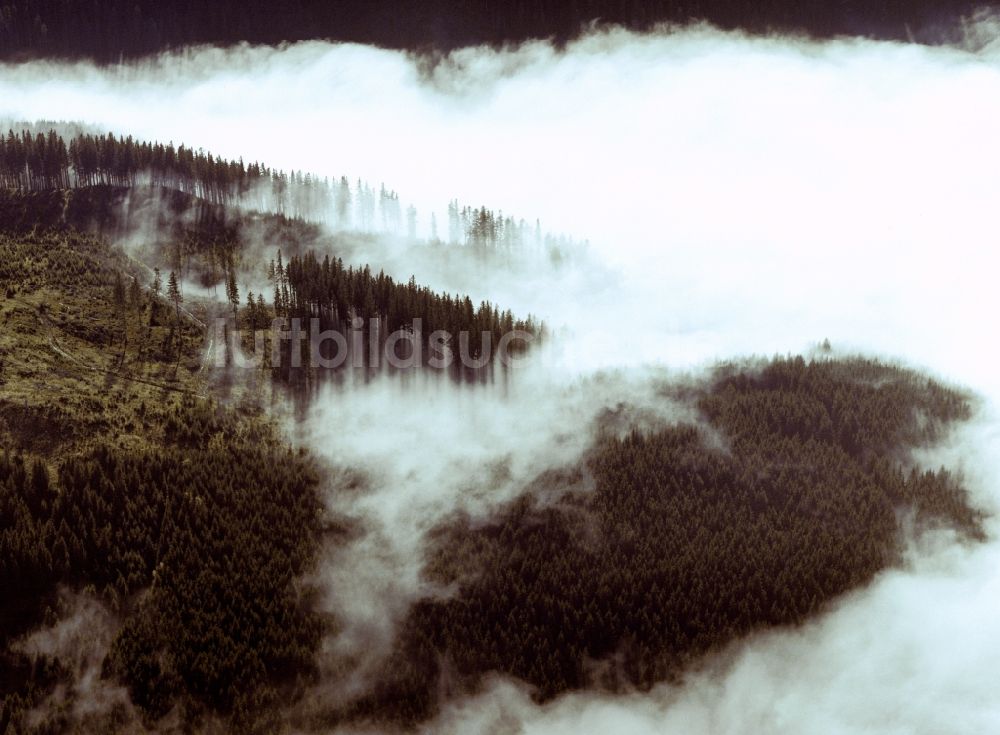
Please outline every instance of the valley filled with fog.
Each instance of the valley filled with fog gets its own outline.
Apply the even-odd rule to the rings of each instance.
[[[984,519],[984,539],[975,542],[944,526],[913,530],[903,517],[904,559],[800,625],[753,632],[698,660],[684,676],[640,692],[571,691],[539,704],[522,681],[494,674],[474,696],[450,698],[420,729],[427,732],[622,733],[896,733],[987,732],[1000,726],[1000,709],[991,674],[1000,655],[1000,548],[994,514],[1000,505],[1000,375],[997,369],[997,171],[1000,166],[1000,48],[985,20],[975,48],[850,39],[824,41],[725,33],[704,25],[645,33],[598,30],[558,49],[542,41],[501,49],[463,48],[432,62],[413,53],[318,41],[271,47],[194,48],[115,66],[48,61],[0,64],[0,117],[6,126],[41,121],[203,149],[218,156],[391,188],[414,213],[414,229],[342,226],[320,214],[323,246],[405,283],[410,277],[436,291],[459,292],[543,321],[547,336],[514,367],[468,383],[429,373],[351,377],[321,385],[295,411],[277,397],[272,408],[290,442],[316,455],[328,470],[320,491],[328,515],[357,527],[324,547],[308,579],[320,589],[319,608],[339,621],[318,646],[318,676],[289,722],[305,722],[330,701],[348,700],[369,685],[416,600],[454,595],[422,572],[434,529],[454,517],[481,527],[526,491],[549,503],[536,478],[583,461],[611,413],[641,425],[707,424],[683,390],[697,390],[718,363],[733,360],[753,371],[772,356],[870,357],[920,372],[947,387],[971,391],[971,419],[949,428],[941,443],[905,457],[923,468],[956,472]],[[447,239],[449,201],[455,199],[525,221],[530,243],[500,259],[483,261]],[[268,288],[261,264],[239,275],[255,291]],[[557,253],[535,237],[536,223],[560,243]],[[274,248],[264,235],[253,245],[267,260]],[[123,245],[141,257],[137,236]]]

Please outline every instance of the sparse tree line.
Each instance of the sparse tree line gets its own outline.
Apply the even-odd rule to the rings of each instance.
[[[531,316],[516,320],[511,312],[485,301],[476,306],[469,297],[437,292],[417,284],[413,277],[405,283],[397,282],[383,272],[373,273],[369,267],[344,266],[343,259],[325,256],[321,261],[313,251],[291,257],[285,264],[280,253],[269,265],[268,276],[273,285],[273,309],[269,309],[261,295],[248,294],[242,325],[252,330],[267,328],[271,314],[288,320],[297,319],[305,326],[314,318],[323,330],[334,329],[345,335],[352,330],[359,330],[365,339],[364,350],[367,355],[373,339],[384,349],[384,342],[393,332],[419,329],[425,358],[432,356],[429,339],[436,330],[446,334],[445,343],[456,355],[460,349],[469,358],[487,364],[497,358],[496,349],[506,335],[518,332],[526,337],[508,344],[513,353],[527,349],[528,342],[543,338],[544,327]],[[235,308],[239,303],[238,290],[234,283],[229,296]]]
[[[273,203],[278,211],[294,208],[300,202],[303,209],[319,210],[321,200],[329,197],[333,184],[296,171],[287,174],[256,163],[245,164],[242,160],[230,161],[180,145],[140,142],[129,136],[79,134],[67,142],[55,131],[32,134],[26,130],[19,135],[10,130],[5,138],[0,139],[0,186],[32,191],[62,188],[97,186],[129,187],[142,183],[179,190],[217,204],[232,204],[255,197]],[[382,189],[383,198],[393,199],[395,195]]]
[[[477,251],[490,251],[505,254],[522,251],[526,248],[542,249],[551,255],[573,248],[573,242],[568,238],[543,234],[540,221],[536,221],[534,227],[530,227],[526,222],[483,207],[476,208],[461,204],[453,199],[448,205],[448,243],[461,243]],[[436,231],[432,233],[432,241],[438,238]]]
[[[73,230],[0,237],[0,249],[9,253],[0,263],[0,281],[8,284],[12,294],[19,289],[32,290],[58,273],[66,288],[75,288],[82,278],[84,287],[109,286],[118,330],[106,337],[120,346],[116,367],[122,367],[129,355],[141,363],[147,356],[174,361],[175,371],[181,355],[181,332],[191,331],[182,316],[184,272],[207,286],[218,286],[232,312],[234,327],[251,333],[242,344],[251,352],[256,346],[252,333],[270,328],[274,319],[299,320],[307,333],[310,319],[318,319],[322,330],[334,329],[346,336],[359,320],[366,366],[370,360],[372,341],[382,346],[394,331],[411,329],[419,319],[425,364],[433,355],[429,338],[440,329],[448,334],[445,344],[456,358],[465,353],[471,362],[495,365],[498,348],[505,336],[516,332],[530,336],[533,345],[544,337],[544,325],[530,315],[520,318],[490,302],[474,303],[468,296],[435,292],[412,279],[400,283],[381,271],[346,265],[342,258],[326,255],[321,259],[309,246],[315,233],[302,223],[275,218],[273,235],[276,240],[303,241],[302,251],[285,261],[280,251],[268,266],[269,292],[256,292],[243,284],[243,234],[240,221],[218,215],[210,208],[202,211],[196,221],[173,232],[174,242],[166,246],[167,267],[150,275],[136,271],[127,277],[102,267],[92,271],[80,254],[95,250],[94,240]],[[18,212],[17,219],[30,220],[34,207],[29,193],[0,198],[0,212]],[[272,373],[283,380],[292,377],[292,365],[310,365],[309,344],[301,344],[304,360],[292,361],[290,342],[281,347],[280,369]],[[528,340],[520,337],[504,342],[509,354],[519,354],[529,347]],[[151,339],[154,325],[170,327],[157,343]],[[463,332],[468,336],[465,349],[461,343]],[[273,366],[268,348],[266,365]],[[396,353],[405,359],[405,346]],[[47,211],[49,202],[38,205]]]
[[[377,190],[359,180],[353,188],[346,178],[334,181],[295,171],[288,173],[268,168],[262,164],[231,161],[180,145],[142,142],[126,136],[79,134],[67,141],[55,131],[31,133],[27,129],[18,134],[11,130],[0,141],[0,186],[30,191],[93,186],[131,187],[140,184],[174,189],[202,199],[212,204],[241,205],[295,217],[324,219],[334,213],[349,226],[355,219],[360,230],[400,232],[403,217],[398,195],[383,185]]]
[[[54,130],[33,133],[26,129],[16,134],[13,129],[0,139],[0,188],[34,191],[101,186],[126,188],[142,185],[172,189],[199,198],[209,204],[271,212],[293,218],[320,221],[338,229],[405,236],[414,241],[418,239],[418,212],[413,206],[404,209],[398,194],[384,185],[375,187],[359,179],[353,184],[345,177],[333,180],[295,171],[285,173],[255,162],[231,161],[180,145],[143,142],[128,136],[78,134],[67,140]],[[543,252],[550,254],[564,252],[574,245],[569,238],[543,233],[539,221],[530,227],[526,222],[480,207],[463,206],[456,200],[448,204],[447,243],[467,247],[479,253]],[[429,243],[443,242],[434,214],[429,221]]]

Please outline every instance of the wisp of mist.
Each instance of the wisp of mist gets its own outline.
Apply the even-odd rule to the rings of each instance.
[[[978,393],[977,416],[942,448],[918,460],[959,468],[980,507],[992,512],[1000,499],[996,269],[1000,110],[1000,53],[983,37],[977,51],[849,39],[821,43],[789,38],[752,38],[702,27],[638,35],[616,30],[593,32],[561,50],[540,42],[506,50],[465,49],[433,64],[403,53],[346,44],[303,43],[281,48],[202,49],[114,68],[44,62],[0,66],[0,117],[78,121],[109,130],[317,174],[384,181],[421,210],[421,233],[452,197],[488,206],[591,242],[587,252],[558,269],[455,273],[394,257],[390,275],[493,300],[517,314],[534,313],[552,328],[555,339],[505,383],[481,389],[427,377],[411,391],[394,378],[323,391],[293,435],[333,464],[365,469],[368,485],[352,495],[330,491],[331,509],[365,519],[368,534],[330,553],[319,573],[330,585],[328,604],[346,623],[324,652],[336,654],[387,644],[393,625],[415,594],[430,594],[418,576],[423,533],[456,509],[485,514],[544,469],[575,461],[586,446],[590,421],[606,405],[654,406],[649,372],[694,373],[718,358],[805,351],[827,338],[837,350],[892,358]],[[664,685],[649,693],[613,697],[580,692],[539,707],[516,683],[497,679],[480,697],[452,704],[427,729],[433,731],[676,733],[892,733],[987,732],[1000,730],[1000,708],[993,677],[1000,654],[1000,543],[965,548],[941,533],[913,544],[904,569],[891,571],[800,630],[766,633],[735,644],[678,685]],[[663,418],[686,419],[682,410],[659,406]]]

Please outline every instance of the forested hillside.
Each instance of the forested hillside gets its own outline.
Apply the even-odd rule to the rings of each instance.
[[[400,228],[402,216],[396,194],[382,187],[377,196],[370,186],[359,183],[353,194],[346,178],[333,182],[302,172],[281,172],[257,163],[224,160],[204,151],[166,144],[137,141],[130,136],[78,134],[67,141],[54,130],[34,133],[24,128],[19,134],[11,130],[0,141],[0,186],[32,191],[95,186],[131,187],[139,183],[182,191],[214,204],[240,203],[296,216],[314,215],[325,210],[347,213],[354,195],[362,199],[359,211],[366,221],[358,224],[375,226],[376,210],[383,219],[392,219],[396,229]]]
[[[956,476],[910,466],[907,451],[939,441],[953,423],[970,417],[970,398],[908,371],[867,360],[777,359],[763,364],[722,366],[703,383],[662,387],[663,399],[690,404],[705,424],[632,429],[620,406],[597,418],[594,443],[579,464],[544,473],[516,500],[487,519],[456,518],[433,531],[425,563],[427,579],[454,588],[454,596],[421,600],[405,616],[393,651],[370,688],[350,702],[303,714],[295,706],[317,676],[316,651],[338,622],[317,612],[312,587],[303,583],[324,537],[334,543],[350,526],[326,518],[319,498],[320,474],[308,455],[290,451],[249,396],[221,406],[198,368],[199,326],[153,289],[136,264],[101,240],[65,227],[7,233],[0,239],[3,336],[0,345],[0,581],[6,593],[0,611],[0,724],[14,732],[59,732],[75,723],[72,662],[18,648],[20,636],[56,621],[67,589],[99,601],[117,623],[102,661],[102,681],[123,685],[138,716],[150,725],[166,715],[197,731],[211,721],[232,732],[274,732],[284,722],[306,731],[374,720],[406,726],[425,721],[447,700],[474,691],[491,671],[529,683],[539,702],[584,687],[621,691],[679,677],[706,653],[762,627],[799,624],[899,559],[901,518],[913,518],[915,529],[949,525],[969,540],[982,537],[981,521]],[[275,265],[282,309],[333,310],[338,294],[373,285],[400,309],[441,307],[426,290],[348,276],[339,264],[306,256]],[[88,731],[107,731],[129,720],[131,711],[120,704],[89,714]]]
[[[200,150],[167,144],[138,141],[129,136],[75,134],[67,139],[52,128],[44,132],[25,128],[0,136],[0,189],[39,192],[67,189],[102,187],[118,190],[140,187],[166,190],[194,197],[200,204],[196,219],[200,222],[208,211],[216,219],[223,206],[321,222],[339,229],[418,239],[418,211],[412,206],[403,208],[398,194],[381,183],[378,188],[364,181],[349,182],[345,176],[333,181],[300,171],[284,172],[260,164],[226,160]],[[429,214],[422,237],[431,241],[459,245],[481,255],[522,253],[529,249],[551,253],[573,245],[567,238],[542,233],[540,221],[533,224],[485,208],[468,206],[454,200],[448,203],[447,220],[439,230],[434,213]],[[186,199],[172,195],[172,205],[175,209]]]
[[[529,315],[519,319],[490,303],[473,304],[469,297],[435,292],[410,280],[403,284],[367,266],[344,265],[336,238],[302,217],[312,213],[324,220],[334,212],[341,228],[352,224],[382,232],[398,231],[401,214],[398,196],[382,187],[376,200],[371,188],[359,182],[353,189],[344,178],[333,184],[305,175],[275,171],[261,165],[227,161],[186,147],[138,142],[130,137],[98,136],[81,133],[67,141],[54,130],[34,133],[26,129],[19,135],[10,130],[0,144],[0,218],[9,231],[29,231],[39,226],[90,230],[117,240],[141,238],[148,257],[181,280],[189,278],[217,293],[220,286],[231,305],[238,329],[269,329],[274,317],[306,320],[319,317],[323,330],[334,329],[346,336],[355,324],[363,334],[364,361],[369,363],[370,343],[421,321],[422,364],[433,358],[429,338],[437,329],[447,331],[446,347],[454,356],[468,355],[467,363],[493,359],[504,335],[514,331],[541,337],[542,327]],[[454,200],[448,207],[448,241],[477,257],[519,252],[530,238],[541,245],[541,232],[484,208],[462,207]],[[275,373],[288,378],[302,361],[292,359],[290,344],[275,353],[283,358]],[[262,279],[267,261],[268,294],[240,285]],[[544,248],[557,248],[566,242],[546,236]],[[525,340],[510,342],[511,352],[524,351]],[[483,333],[489,333],[489,354],[484,354]],[[459,341],[463,333],[469,336],[464,348]],[[302,347],[308,365],[309,345]],[[287,267],[282,265],[282,250],[288,258]]]
[[[585,686],[621,692],[678,677],[699,657],[759,628],[800,624],[839,595],[870,582],[875,574],[898,561],[902,545],[900,518],[913,516],[917,527],[951,526],[970,539],[981,538],[981,521],[957,479],[946,471],[923,471],[906,463],[907,450],[937,441],[950,423],[969,417],[967,397],[906,371],[870,360],[776,359],[760,369],[720,368],[714,380],[692,391],[668,389],[695,402],[708,425],[665,426],[657,430],[620,432],[616,419],[593,446],[585,464],[539,480],[565,491],[560,502],[542,504],[529,493],[486,522],[460,518],[440,528],[425,573],[437,583],[458,585],[454,596],[418,602],[403,625],[397,649],[384,666],[373,692],[328,719],[353,718],[418,722],[437,711],[442,699],[472,693],[488,672],[500,672],[528,683],[539,702]]]
[[[535,342],[543,336],[543,325],[530,315],[520,318],[490,302],[475,303],[467,296],[437,292],[410,279],[405,284],[367,266],[346,265],[337,254],[339,239],[311,223],[278,215],[255,215],[163,187],[151,189],[97,185],[68,190],[0,190],[0,219],[9,233],[31,233],[38,227],[75,236],[81,230],[120,240],[142,239],[140,248],[150,263],[161,266],[164,290],[171,274],[180,281],[191,280],[228,301],[235,327],[249,332],[271,329],[273,318],[300,319],[304,332],[309,333],[311,318],[318,318],[321,330],[333,329],[346,336],[356,329],[363,338],[364,363],[368,364],[372,341],[384,343],[393,332],[421,327],[422,365],[433,359],[429,337],[438,329],[448,333],[441,342],[458,358],[465,353],[471,361],[495,362],[503,336],[516,330]],[[272,362],[272,349],[265,350],[266,367],[273,367],[275,376],[303,378],[292,366],[310,365],[310,344],[301,345],[301,357],[292,363],[290,343],[279,348],[280,362]],[[11,284],[19,283],[21,257],[10,257],[0,269],[8,269]],[[509,342],[509,354],[521,353],[528,345],[523,337]],[[243,284],[266,279],[268,286],[254,289]],[[255,341],[249,336],[243,343],[251,351]],[[483,353],[484,333],[489,352]]]
[[[71,661],[18,648],[20,636],[56,621],[67,589],[99,601],[117,623],[102,661],[102,681],[125,686],[131,706],[148,725],[167,715],[196,730],[212,721],[233,732],[274,731],[284,722],[315,732],[337,723],[378,720],[406,726],[425,721],[447,700],[474,691],[491,671],[525,681],[540,702],[582,687],[621,691],[679,677],[703,655],[760,628],[798,624],[899,560],[901,518],[912,518],[916,529],[948,525],[970,540],[982,537],[981,518],[951,473],[916,469],[907,460],[909,450],[936,443],[954,422],[970,417],[969,397],[905,370],[866,360],[778,359],[762,364],[723,366],[702,383],[662,386],[663,401],[680,401],[694,408],[704,423],[629,430],[628,412],[611,408],[590,428],[596,439],[580,463],[544,473],[519,498],[487,519],[456,518],[433,531],[425,562],[427,579],[455,589],[451,597],[420,600],[409,610],[377,680],[354,700],[304,714],[295,707],[317,675],[316,651],[338,622],[317,612],[313,588],[303,582],[325,537],[335,544],[351,526],[326,518],[318,491],[322,477],[307,454],[289,451],[249,394],[220,406],[199,367],[197,319],[159,294],[140,266],[102,240],[63,226],[6,232],[2,238],[0,405],[0,582],[4,589],[0,722],[14,732],[58,731],[71,726],[70,708],[44,704],[85,696],[74,688]],[[447,305],[414,284],[396,284],[307,254],[274,263],[279,309],[292,313],[338,312],[344,294],[396,305],[383,316]],[[108,730],[132,716],[122,703],[90,715],[89,731]],[[474,323],[510,326],[506,313],[473,310]],[[468,313],[471,304],[461,299],[451,307]]]
[[[307,459],[284,448],[263,422],[239,418],[209,403],[184,401],[167,413],[163,445],[144,451],[122,451],[109,446],[58,461],[54,477],[41,459],[27,459],[19,453],[0,455],[0,516],[6,520],[0,531],[0,583],[6,593],[0,623],[5,648],[15,636],[43,622],[45,609],[56,605],[58,587],[91,588],[123,621],[105,661],[104,673],[128,686],[133,703],[155,720],[179,703],[187,719],[196,720],[208,711],[232,716],[237,727],[249,727],[276,700],[279,689],[311,671],[313,655],[325,623],[308,609],[308,590],[292,583],[312,562],[319,531],[320,505],[315,490],[317,478]],[[17,719],[26,705],[24,691],[38,688],[32,669],[16,672],[21,655],[5,652],[4,667],[14,666],[14,680],[3,682],[4,718]]]
[[[155,718],[174,707],[184,722],[222,716],[241,732],[262,725],[276,698],[313,670],[312,654],[327,623],[310,610],[309,590],[295,579],[311,564],[322,531],[317,472],[309,456],[290,450],[249,396],[231,395],[231,406],[219,405],[201,369],[199,350],[205,336],[196,316],[169,303],[144,268],[100,239],[66,228],[0,232],[0,541],[0,732],[60,732],[73,725],[72,711],[93,694],[75,688],[73,658],[28,654],[16,644],[22,634],[57,622],[65,593],[73,591],[100,602],[118,624],[102,667],[104,680],[122,682],[145,718]],[[96,708],[85,724],[89,732],[110,732],[129,714],[118,707]],[[59,702],[27,716],[51,696]]]
[[[279,43],[287,40],[326,39],[367,43],[399,48],[448,48],[485,43],[497,44],[535,38],[569,39],[594,20],[642,29],[659,22],[683,23],[706,20],[727,29],[798,31],[824,37],[849,33],[901,40],[912,34],[936,42],[941,26],[980,6],[967,0],[865,3],[828,1],[804,3],[787,0],[765,3],[748,0],[651,0],[591,0],[494,3],[483,0],[460,3],[427,0],[415,4],[373,0],[329,3],[318,0],[298,0],[280,5],[260,1],[197,3],[180,0],[135,0],[92,3],[81,0],[7,0],[0,8],[0,59],[49,56],[95,59],[108,62],[192,44]]]
[[[182,274],[214,262],[225,285],[234,280],[237,264],[252,256],[244,241],[255,226],[254,235],[304,254],[270,264],[277,307],[235,292],[240,326],[253,326],[273,316],[326,315],[324,322],[360,316],[397,324],[410,309],[433,325],[480,328],[532,327],[487,304],[474,309],[467,298],[446,296],[326,257],[321,262],[306,246],[319,244],[315,227],[279,216],[262,221],[162,186],[153,199],[136,201],[128,188],[94,184],[74,189],[4,190],[0,195],[0,464],[0,584],[6,592],[0,612],[0,730],[43,732],[70,726],[60,707],[50,707],[40,722],[28,713],[56,695],[74,705],[73,665],[52,655],[28,655],[16,644],[21,636],[57,621],[67,589],[85,594],[108,608],[119,623],[103,663],[103,678],[126,686],[132,703],[149,723],[169,712],[194,727],[206,718],[221,718],[237,731],[264,727],[313,675],[316,646],[333,623],[316,614],[300,577],[311,566],[321,534],[332,530],[320,512],[317,472],[308,456],[289,451],[250,395],[228,392],[229,408],[217,403],[201,357],[207,301],[179,298],[174,271],[159,273],[109,243],[108,238],[128,232],[128,206],[162,208],[164,248],[141,251],[166,257]],[[102,731],[129,714],[119,707],[93,715],[87,727]]]
[[[328,732],[338,726],[414,729],[497,674],[525,684],[539,703],[582,689],[621,693],[681,679],[707,655],[764,628],[799,625],[899,561],[907,532],[946,527],[969,544],[984,537],[984,520],[954,473],[915,465],[912,450],[933,446],[974,413],[973,397],[903,368],[863,358],[781,358],[724,364],[687,381],[655,381],[651,406],[616,402],[614,373],[598,376],[612,396],[581,419],[562,413],[553,435],[581,437],[582,454],[510,483],[518,497],[473,517],[452,513],[396,526],[415,536],[426,589],[399,605],[383,658],[373,646],[363,662],[336,646],[348,619],[334,603],[366,591],[330,580],[329,560],[376,527],[359,502],[385,469],[338,450],[326,464],[289,445],[276,423],[286,393],[309,400],[309,391],[270,390],[293,379],[290,347],[256,373],[209,365],[213,316],[245,331],[241,347],[253,351],[258,328],[315,318],[322,329],[362,333],[366,354],[371,340],[422,321],[422,333],[470,334],[469,357],[478,358],[480,332],[496,342],[517,329],[536,339],[546,336],[542,322],[499,305],[439,291],[341,256],[346,237],[288,212],[252,210],[256,189],[271,197],[294,186],[329,197],[323,207],[362,191],[169,146],[84,134],[67,141],[55,134],[8,134],[0,146],[0,677],[0,733],[137,731],[144,727],[180,732]],[[71,654],[28,646],[31,636],[56,637],[80,599],[102,611],[107,637],[93,636],[98,668],[81,679]],[[451,203],[448,234],[463,251],[498,251],[517,241],[524,223]],[[484,458],[503,472],[510,458],[460,449],[444,465],[482,499],[494,492]],[[396,422],[407,403],[386,401],[382,383],[346,382],[336,399],[365,401]],[[483,421],[496,404],[477,402],[479,386],[443,381],[435,389],[462,391],[460,409]],[[419,461],[399,477],[400,493],[425,486]],[[330,442],[373,428],[339,419]],[[377,436],[385,463],[398,451],[395,437]],[[370,609],[360,638],[370,635],[386,611]],[[544,385],[570,394],[585,385],[568,378]],[[688,418],[678,424],[652,421],[669,410]],[[114,687],[121,697],[101,700],[94,690]],[[420,463],[441,459],[421,445]]]
[[[397,349],[393,352],[400,358],[414,357],[419,366],[440,358],[444,351],[433,346],[447,347],[458,359],[486,363],[521,353],[544,336],[544,327],[529,315],[523,319],[515,319],[512,312],[485,301],[475,306],[469,297],[436,292],[418,285],[412,277],[407,283],[397,283],[382,272],[374,274],[367,266],[361,269],[345,267],[341,259],[327,256],[320,261],[312,250],[301,256],[294,256],[283,266],[281,256],[268,267],[274,287],[274,313],[280,317],[305,320],[317,317],[321,329],[334,329],[345,335],[353,328],[360,331],[367,347],[370,340],[384,341],[388,335],[398,331],[412,334],[417,344],[405,354]],[[270,313],[264,304],[248,307],[245,321],[252,330],[265,327]],[[435,344],[430,338],[436,331],[442,338]],[[520,334],[515,341],[504,336]],[[496,353],[501,344],[506,352]],[[420,355],[412,355],[419,346]]]

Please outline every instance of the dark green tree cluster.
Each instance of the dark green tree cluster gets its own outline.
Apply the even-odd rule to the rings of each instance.
[[[500,44],[534,38],[569,39],[595,20],[645,29],[656,23],[706,20],[727,28],[737,27],[760,31],[795,30],[822,36],[857,34],[904,40],[926,28],[926,37],[935,41],[942,25],[976,9],[979,4],[965,0],[918,0],[872,4],[826,1],[805,3],[782,0],[764,3],[741,0],[579,0],[569,3],[558,0],[518,0],[501,4],[480,0],[458,3],[434,0],[405,4],[379,0],[354,0],[332,3],[321,0],[294,0],[279,6],[260,0],[224,0],[202,4],[187,0],[104,0],[95,3],[82,0],[6,0],[0,11],[0,58],[49,55],[77,58],[88,57],[108,62],[194,44],[277,43],[311,39],[331,39],[413,49],[448,48],[486,43]]]
[[[6,232],[24,234],[35,231],[64,230],[72,228],[82,231],[93,231],[103,234],[120,230],[122,223],[122,206],[126,199],[127,190],[108,187],[90,187],[67,190],[51,189],[33,191],[21,189],[0,187],[0,229]]]
[[[265,183],[277,193],[293,187],[313,188],[316,183],[310,175],[288,174],[271,170],[257,163],[246,165],[241,161],[229,161],[186,147],[136,141],[130,136],[122,137],[80,134],[66,143],[54,130],[33,135],[25,129],[19,136],[11,129],[5,138],[0,139],[0,186],[30,190],[100,185],[130,187],[140,180],[150,184],[184,191],[214,203],[232,202],[245,195],[258,184]]]
[[[539,505],[529,494],[514,502],[497,520],[474,527],[460,520],[443,528],[426,568],[434,581],[459,587],[454,597],[418,602],[404,623],[398,646],[372,692],[340,716],[417,722],[434,712],[442,697],[473,691],[486,673],[494,671],[528,682],[539,702],[577,688],[642,689],[680,675],[692,659],[761,627],[799,624],[837,596],[865,584],[900,555],[900,514],[913,513],[920,523],[954,526],[970,538],[981,537],[981,519],[954,476],[905,466],[906,451],[938,438],[944,426],[969,414],[966,397],[905,371],[866,360],[808,362],[778,359],[756,373],[731,367],[693,394],[711,428],[679,425],[646,432],[607,431],[593,448],[578,487],[556,504]]]
[[[543,336],[543,326],[530,316],[520,319],[490,303],[483,302],[476,306],[469,297],[435,292],[429,288],[418,286],[413,277],[405,283],[397,282],[383,272],[373,274],[369,267],[357,268],[344,265],[342,259],[325,256],[321,261],[312,250],[300,256],[292,256],[285,265],[280,254],[268,267],[274,290],[273,302],[275,314],[280,317],[307,319],[317,317],[324,329],[339,329],[346,335],[356,317],[363,320],[361,330],[366,338],[374,338],[371,320],[376,320],[378,333],[383,339],[394,331],[411,329],[415,319],[421,319],[421,330],[425,345],[434,331],[443,329],[451,338],[448,344],[458,355],[460,334],[468,333],[468,357],[475,359],[485,357],[482,352],[485,340],[492,358],[504,335],[518,330],[535,338]],[[524,340],[510,341],[510,352],[523,351],[528,345]],[[427,349],[425,357],[433,357]]]
[[[381,217],[382,231],[398,232],[401,219],[398,195],[382,186],[377,199],[371,187],[360,180],[353,195],[345,178],[335,182],[295,170],[289,173],[269,168],[259,163],[245,164],[242,160],[232,161],[180,145],[136,141],[132,136],[97,135],[78,133],[67,140],[54,130],[32,132],[25,128],[19,134],[10,129],[5,137],[0,137],[0,188],[40,191],[52,189],[102,186],[126,188],[141,184],[182,192],[214,205],[239,205],[300,218],[328,218],[345,207],[346,219],[339,223],[347,227],[354,216],[369,229],[378,229],[376,206]],[[353,197],[360,207],[356,216],[348,210]]]
[[[45,135],[38,133],[35,137],[25,130],[19,138],[11,129],[5,139],[0,139],[0,187],[39,190],[58,188],[67,188],[70,184],[70,159],[68,150],[64,141],[54,130]]]
[[[404,214],[398,193],[382,185],[377,188],[360,179],[352,186],[345,177],[333,181],[306,173],[278,171],[256,163],[228,160],[180,145],[144,142],[131,138],[77,133],[67,139],[55,130],[36,127],[0,136],[0,195],[9,190],[38,194],[73,188],[74,197],[35,200],[35,205],[48,210],[42,219],[61,218],[76,226],[121,225],[117,220],[135,210],[146,223],[150,211],[155,211],[161,228],[169,229],[175,251],[184,253],[231,248],[235,229],[247,222],[247,209],[273,213],[285,230],[310,226],[302,220],[325,223],[341,231],[355,230],[418,239],[418,212],[411,205]],[[456,200],[449,203],[447,240],[441,237],[432,214],[429,243],[463,245],[478,256],[541,252],[554,259],[574,246],[572,239],[542,232],[540,221],[530,228],[525,222],[481,207],[462,206]],[[134,197],[126,198],[121,191],[141,185]],[[3,221],[34,223],[30,215]]]
[[[105,674],[127,683],[134,701],[152,720],[179,703],[189,719],[209,711],[233,717],[245,727],[285,689],[312,670],[312,656],[323,630],[323,622],[309,610],[308,590],[295,581],[313,562],[319,532],[320,506],[315,490],[317,475],[307,457],[282,445],[265,422],[240,419],[206,401],[186,399],[164,413],[162,446],[138,453],[100,446],[88,455],[63,459],[54,474],[41,462],[14,455],[0,455],[0,586],[4,591],[0,628],[6,639],[37,624],[60,584],[76,590],[90,586],[125,619],[105,663]],[[30,671],[21,683],[30,686]]]

